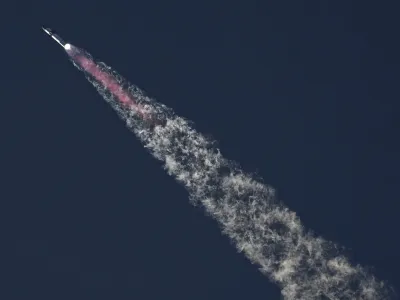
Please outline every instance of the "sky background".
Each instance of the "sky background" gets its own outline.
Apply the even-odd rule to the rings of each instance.
[[[316,233],[345,247],[352,261],[373,268],[373,273],[400,291],[399,195],[400,144],[398,137],[400,130],[399,82],[398,1],[261,1],[257,2],[231,1],[70,1],[10,2],[2,4],[1,87],[1,217],[3,261],[1,271],[5,277],[0,292],[3,299],[279,299],[280,291],[222,236],[216,222],[205,215],[203,209],[190,206],[186,191],[169,176],[151,156],[78,70],[73,67],[60,47],[40,31],[42,25],[52,28],[63,38],[111,66],[126,78],[181,115],[195,122],[196,129],[215,138],[225,157],[237,161],[245,171],[255,173],[277,189],[278,197],[301,218],[305,226]]]

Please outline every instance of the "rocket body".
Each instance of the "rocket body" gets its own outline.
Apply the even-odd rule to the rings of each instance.
[[[42,30],[47,34],[61,46],[65,49],[66,48],[66,44],[64,40],[59,36],[56,34],[49,28],[42,27]]]

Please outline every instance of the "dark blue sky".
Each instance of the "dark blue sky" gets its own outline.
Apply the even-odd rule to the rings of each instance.
[[[198,130],[217,139],[223,155],[240,163],[245,171],[255,172],[276,188],[279,198],[298,214],[306,226],[325,238],[346,246],[352,261],[373,267],[373,273],[400,289],[399,194],[399,80],[398,5],[396,1],[378,3],[374,1],[266,1],[246,4],[233,1],[71,1],[16,2],[4,4],[2,10],[2,87],[1,91],[2,153],[1,209],[3,228],[2,248],[7,251],[3,271],[7,278],[1,291],[5,299],[279,299],[279,289],[265,278],[222,236],[216,223],[190,204],[185,190],[163,171],[159,162],[153,159],[85,79],[70,63],[61,49],[39,29],[43,24],[55,29],[62,37],[113,67],[126,78],[180,114],[194,121]]]

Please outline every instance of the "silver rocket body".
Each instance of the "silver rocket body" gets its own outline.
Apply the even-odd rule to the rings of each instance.
[[[42,30],[47,34],[54,40],[62,47],[65,49],[67,44],[61,37],[56,34],[49,28],[42,27]]]

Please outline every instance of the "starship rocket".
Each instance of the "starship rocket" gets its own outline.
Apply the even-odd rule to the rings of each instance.
[[[42,27],[42,30],[58,43],[60,45],[65,49],[67,43],[51,29],[49,28]]]

